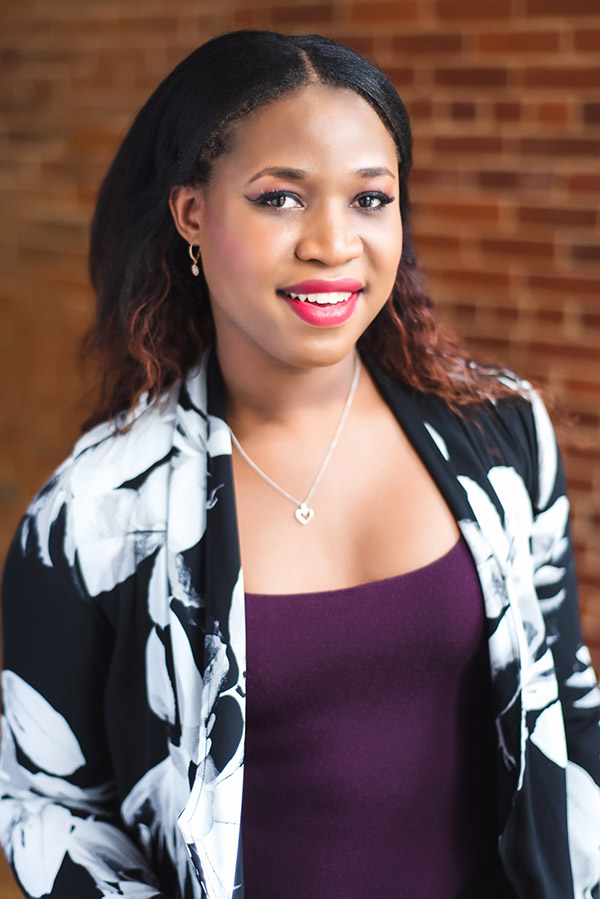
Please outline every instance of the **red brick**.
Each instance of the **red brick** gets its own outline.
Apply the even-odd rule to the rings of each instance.
[[[478,48],[486,53],[498,53],[502,54],[544,52],[555,52],[559,49],[560,34],[556,31],[513,31],[492,32],[481,34],[478,39]]]
[[[473,90],[479,90],[483,88],[504,87],[507,82],[507,70],[503,67],[462,67],[460,68],[444,68],[434,70],[434,84],[445,87],[467,87]]]
[[[493,316],[503,322],[515,322],[521,318],[521,311],[515,307],[495,306],[493,309]]]
[[[477,108],[474,102],[453,102],[450,106],[450,114],[453,119],[460,120],[471,120],[475,118],[477,113]]]
[[[568,489],[570,494],[576,493],[578,492],[588,496],[593,486],[591,479],[587,479],[580,477],[572,476],[568,478]],[[586,548],[586,543],[582,540],[577,540],[576,544],[580,551],[584,552]],[[578,417],[573,414],[573,424],[578,424]]]
[[[457,53],[462,50],[463,38],[460,33],[450,33],[428,32],[394,36],[392,40],[392,48],[395,53],[420,54],[434,55],[440,53]]]
[[[507,273],[503,272],[490,272],[478,269],[458,269],[436,268],[436,273],[445,284],[452,284],[467,285],[472,288],[483,289],[504,290],[508,289],[509,283],[509,277]]]
[[[363,2],[353,3],[349,11],[349,17],[351,21],[370,25],[382,23],[412,22],[417,21],[420,17],[419,3],[415,0],[373,0],[373,2]]]
[[[407,100],[406,105],[407,109],[412,120],[424,119],[428,119],[432,118],[433,106],[431,99],[418,99],[416,100]]]
[[[518,148],[524,155],[557,156],[572,157],[591,156],[597,159],[600,153],[600,141],[595,139],[560,137],[546,138],[522,138],[518,143]]]
[[[433,142],[434,150],[442,154],[451,153],[464,154],[497,154],[501,153],[503,145],[502,138],[495,136],[485,136],[474,135],[470,136],[446,136],[434,138]]]
[[[435,234],[423,233],[416,229],[414,234],[415,242],[420,249],[426,248],[429,251],[449,251],[455,253],[460,249],[460,239],[454,236],[442,234]]]
[[[572,457],[576,464],[580,464],[581,461],[590,461],[600,463],[600,446],[596,445],[592,446],[571,445],[567,451],[567,456]]]
[[[590,279],[553,275],[530,275],[527,279],[529,286],[535,289],[558,291],[566,297],[570,295],[584,294],[596,296],[598,295],[600,288],[598,279]],[[594,347],[594,352],[589,356],[598,362],[598,349]]]
[[[596,347],[590,347],[579,345],[571,345],[560,343],[555,343],[540,341],[525,342],[522,347],[525,353],[542,357],[546,357],[552,360],[561,359],[573,361],[597,361],[598,355],[598,351]]]
[[[564,323],[565,316],[563,310],[553,309],[545,309],[531,310],[527,310],[525,314],[525,318],[537,324],[560,326]]]
[[[453,317],[459,319],[464,322],[473,322],[477,317],[478,309],[476,305],[457,302],[451,302],[449,303],[444,303],[444,311]]]
[[[567,103],[547,102],[538,104],[535,112],[537,120],[542,123],[549,124],[553,126],[558,125],[564,125],[568,123],[570,116],[570,108]]]
[[[415,209],[422,213],[446,219],[481,222],[496,222],[499,217],[499,206],[495,203],[472,203],[453,200],[447,202],[426,200],[422,200],[415,204]]]
[[[296,24],[306,23],[315,24],[329,24],[333,19],[333,6],[330,4],[314,4],[312,5],[295,5],[287,7],[274,7],[271,11],[273,24],[277,26],[292,26]]]
[[[396,86],[404,86],[413,84],[415,79],[415,72],[413,68],[389,66],[386,66],[384,70],[390,81]]]
[[[419,184],[436,187],[454,187],[459,185],[461,178],[460,171],[451,169],[423,168],[417,167],[412,172],[410,178],[412,184]]]
[[[600,28],[592,28],[578,29],[575,33],[574,37],[575,49],[580,52],[589,52],[597,54],[600,43]]]
[[[483,2],[479,0],[438,0],[436,7],[437,15],[443,21],[461,21],[493,19],[505,19],[511,16],[512,9],[512,0],[487,0]]]
[[[169,15],[154,15],[145,12],[135,16],[126,16],[119,13],[117,31],[121,33],[128,34],[137,40],[141,36],[152,34],[158,34],[168,39],[178,31],[180,18],[176,11]],[[114,26],[110,23],[106,29],[107,34],[114,34]]]
[[[521,104],[513,101],[499,101],[493,105],[494,115],[497,121],[507,122],[518,121],[521,117]]]
[[[523,257],[535,259],[544,259],[551,260],[554,256],[554,244],[551,242],[511,239],[489,238],[484,238],[480,241],[480,245],[483,250],[502,255],[507,255],[511,257]]]
[[[521,78],[523,85],[528,88],[541,88],[546,89],[557,88],[570,90],[574,88],[600,88],[600,67],[578,67],[540,66],[527,68],[523,72]]]
[[[576,410],[576,423],[587,427],[596,428],[600,425],[600,414],[597,412]]]
[[[469,344],[472,349],[475,356],[484,359],[489,362],[505,365],[510,353],[511,344],[507,337],[497,337],[487,336],[469,340]]]
[[[528,206],[518,208],[518,218],[520,222],[548,225],[555,227],[594,227],[597,220],[597,213],[595,209],[579,209],[560,207],[541,206],[537,207]]]
[[[361,54],[372,58],[374,54],[374,41],[370,36],[362,35],[343,35],[336,38],[342,43]]]
[[[530,16],[558,16],[566,18],[581,15],[598,15],[598,7],[597,0],[526,0],[526,13]]]
[[[577,192],[591,193],[595,192],[600,193],[600,175],[593,172],[580,172],[567,177],[567,185],[569,190]]]
[[[586,124],[600,124],[600,103],[586,103],[582,105],[583,119]]]
[[[553,176],[551,172],[531,171],[503,171],[482,171],[476,174],[477,181],[482,187],[503,189],[539,191],[550,189],[553,181]]]
[[[572,258],[578,261],[591,262],[600,262],[600,243],[589,245],[578,244],[570,247],[570,254]]]
[[[256,27],[257,16],[255,9],[248,9],[242,8],[234,11],[234,24],[236,30],[247,29]]]

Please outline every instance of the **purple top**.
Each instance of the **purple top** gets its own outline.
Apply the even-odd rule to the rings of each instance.
[[[495,803],[494,755],[489,668],[481,591],[469,551],[461,539],[445,556],[414,572],[346,589],[291,595],[246,595],[247,645],[247,731],[242,832],[246,899],[337,899],[362,896],[452,899],[477,871],[494,848]]]

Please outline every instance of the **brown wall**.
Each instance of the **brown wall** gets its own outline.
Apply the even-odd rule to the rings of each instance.
[[[3,72],[0,100],[0,376],[2,437],[0,445],[1,542],[4,547],[29,497],[69,449],[82,413],[75,405],[81,386],[76,367],[77,341],[93,312],[85,265],[87,232],[97,185],[134,112],[165,73],[186,53],[212,35],[236,27],[264,27],[292,31],[318,30],[351,44],[372,57],[395,81],[412,115],[415,135],[415,168],[412,181],[416,237],[429,286],[444,315],[468,338],[474,350],[547,382],[580,418],[561,438],[570,484],[586,634],[600,651],[600,559],[600,266],[598,197],[600,193],[600,8],[596,0],[378,0],[367,2],[298,3],[220,2],[217,13],[209,1],[97,2],[4,0],[0,50]]]
[[[236,27],[262,27],[293,31],[322,31],[370,55],[393,79],[412,114],[415,136],[415,169],[412,181],[416,238],[429,286],[444,315],[468,338],[474,350],[547,382],[580,418],[561,438],[570,483],[585,629],[590,642],[600,652],[600,555],[600,304],[599,300],[600,88],[600,8],[596,0],[384,0],[327,3],[203,2],[96,2],[3,0],[0,48],[3,73],[0,101],[0,376],[2,437],[0,447],[1,544],[4,548],[29,497],[69,449],[83,411],[75,407],[81,386],[76,367],[77,341],[92,315],[92,296],[86,280],[85,255],[88,225],[98,184],[134,112],[170,68],[194,47],[216,33]]]
[[[1,546],[3,551],[29,498],[69,449],[83,411],[76,405],[81,386],[76,367],[77,340],[91,318],[93,305],[85,268],[87,230],[97,186],[135,110],[173,65],[198,44],[217,33],[239,27],[262,27],[295,32],[319,31],[346,42],[372,57],[391,76],[411,111],[415,133],[414,212],[417,241],[428,283],[445,317],[469,338],[473,350],[509,365],[523,375],[544,379],[580,418],[561,438],[570,486],[585,632],[600,663],[600,268],[598,199],[600,192],[600,8],[597,0],[382,0],[326,3],[190,0],[101,0],[2,0],[0,39],[2,82],[0,98],[0,462]]]

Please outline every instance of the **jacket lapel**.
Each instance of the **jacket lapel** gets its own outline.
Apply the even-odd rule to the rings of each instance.
[[[498,747],[498,822],[500,833],[511,810],[513,797],[521,782],[524,760],[525,729],[520,687],[523,644],[517,610],[512,605],[508,587],[510,546],[502,525],[503,507],[488,477],[489,468],[481,448],[483,437],[477,423],[457,415],[442,401],[433,395],[425,395],[390,379],[373,363],[367,362],[380,391],[434,480],[457,522],[475,563],[484,599]]]
[[[225,420],[223,387],[214,351],[206,353],[199,374],[185,385],[180,401],[176,434],[187,432],[186,417],[192,412],[204,438],[195,448],[196,477],[187,478],[188,490],[173,493],[168,522],[177,522],[182,514],[195,516],[206,525],[199,528],[199,540],[186,554],[178,553],[175,539],[171,556],[175,570],[186,572],[188,595],[197,599],[186,612],[179,608],[176,626],[179,639],[172,649],[179,697],[195,710],[189,719],[190,730],[182,726],[182,743],[188,751],[191,792],[178,821],[207,898],[216,899],[242,898],[240,832],[242,799],[245,708],[245,631],[244,594],[240,564],[233,484],[230,435]]]

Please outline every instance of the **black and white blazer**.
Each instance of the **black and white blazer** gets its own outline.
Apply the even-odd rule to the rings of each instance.
[[[70,456],[31,503],[9,552],[4,584],[4,710],[0,767],[0,839],[25,896],[86,899],[121,896],[131,899],[243,899],[240,835],[246,690],[244,589],[237,538],[229,434],[216,355],[207,351],[200,366],[160,404],[139,403],[129,431],[104,423],[82,437]],[[513,382],[522,399],[502,401],[463,418],[438,399],[393,382],[365,359],[383,394],[447,501],[474,558],[484,595],[497,731],[499,853],[516,894],[526,899],[595,899],[600,895],[600,696],[580,634],[564,482],[552,428],[539,398],[522,383]]]

